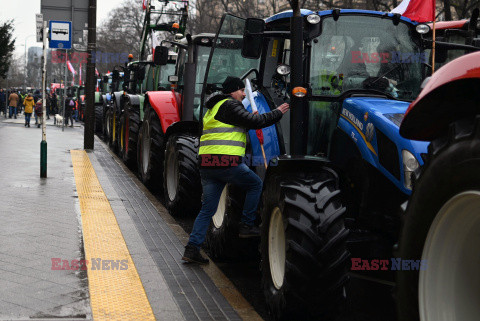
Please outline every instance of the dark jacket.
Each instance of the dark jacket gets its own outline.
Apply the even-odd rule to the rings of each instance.
[[[258,129],[267,127],[272,125],[279,121],[282,118],[283,114],[280,110],[276,109],[270,112],[263,114],[254,114],[247,111],[242,103],[230,97],[230,95],[220,94],[216,94],[208,99],[206,103],[206,108],[211,109],[219,102],[222,100],[227,99],[219,108],[214,118],[219,121],[228,124],[249,129]],[[242,162],[242,157],[236,156],[223,157],[226,155],[200,155],[199,161],[202,168],[216,168],[236,166]]]
[[[216,94],[208,99],[206,103],[206,108],[211,109],[220,101],[224,99],[231,98],[223,103],[215,116],[215,119],[224,123],[248,129],[259,129],[273,125],[281,119],[283,115],[281,111],[277,109],[265,114],[254,114],[247,111],[242,103],[230,97],[230,95],[220,94]]]

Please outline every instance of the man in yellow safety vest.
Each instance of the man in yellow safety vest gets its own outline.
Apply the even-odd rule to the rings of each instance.
[[[199,155],[200,159],[200,172],[203,190],[203,200],[202,207],[196,219],[182,259],[188,262],[203,264],[209,263],[200,253],[200,247],[205,240],[206,234],[212,217],[216,211],[222,191],[227,183],[236,185],[246,190],[246,196],[239,229],[239,238],[258,237],[260,233],[259,228],[254,225],[256,213],[262,190],[262,180],[242,161],[245,154],[247,129],[258,129],[270,126],[278,122],[289,109],[289,104],[283,104],[272,111],[264,114],[254,114],[247,111],[241,102],[245,97],[245,85],[240,78],[228,76],[222,85],[224,94],[217,94],[207,100],[206,105],[207,111],[203,119],[203,131],[200,141]]]

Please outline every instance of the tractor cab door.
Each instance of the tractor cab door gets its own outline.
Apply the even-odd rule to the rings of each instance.
[[[260,114],[269,112],[274,106],[268,103],[265,95],[256,89],[261,86],[260,61],[260,57],[255,59],[244,58],[242,55],[243,38],[246,20],[226,13],[222,18],[219,28],[217,32],[211,49],[204,80],[201,101],[201,118],[207,111],[205,104],[210,95],[221,92],[222,84],[228,76],[238,77],[245,81],[248,79],[252,82],[252,98]],[[263,129],[264,145],[267,162],[280,154],[280,147],[277,132],[277,127],[274,125]],[[247,146],[247,163],[252,166],[261,166],[264,162],[260,144],[256,133],[253,129],[248,132],[249,142]],[[251,101],[247,98],[242,101],[248,111],[253,112]]]

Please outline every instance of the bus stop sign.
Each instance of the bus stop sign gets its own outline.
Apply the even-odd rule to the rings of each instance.
[[[52,49],[72,49],[72,23],[69,21],[50,21],[49,25],[50,35],[49,40],[50,38],[49,47]]]

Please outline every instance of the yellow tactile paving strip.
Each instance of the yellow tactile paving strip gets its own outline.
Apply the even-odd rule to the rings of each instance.
[[[85,254],[88,261],[88,280],[92,311],[94,320],[156,320],[138,274],[131,257],[109,202],[99,182],[86,151],[72,150],[71,154],[81,213]],[[111,263],[104,269],[97,259],[122,262],[125,269],[121,270],[122,264],[118,268],[112,269]],[[94,270],[93,259],[98,262]]]

